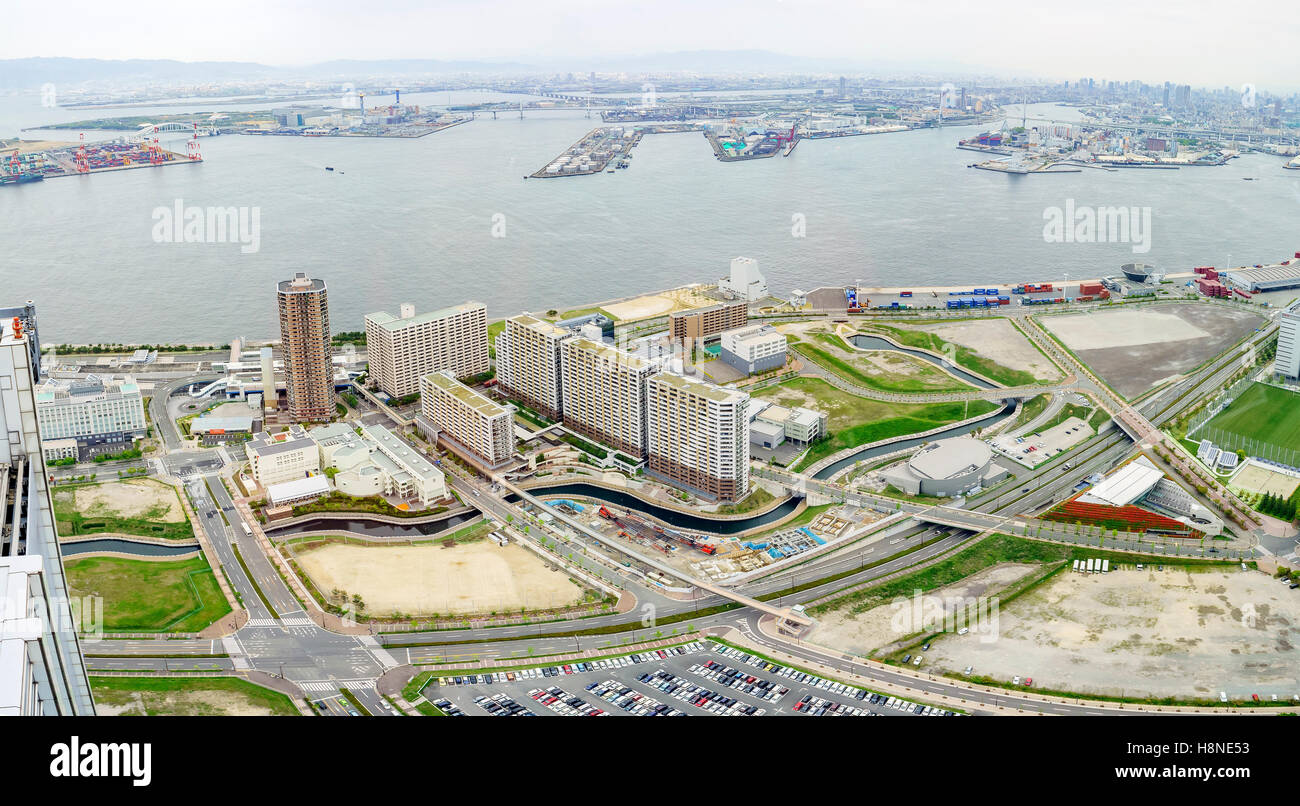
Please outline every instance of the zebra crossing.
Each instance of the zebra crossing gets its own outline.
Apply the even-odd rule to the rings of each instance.
[[[361,680],[337,680],[295,681],[297,686],[304,691],[318,693],[336,691],[341,688],[352,690],[370,691],[376,688],[376,679],[363,679]]]
[[[276,627],[280,626],[280,621],[276,619],[262,618],[249,619],[245,626],[257,628]]]
[[[297,627],[308,627],[315,626],[315,623],[309,618],[301,616],[296,617],[285,617],[280,620],[284,626]]]

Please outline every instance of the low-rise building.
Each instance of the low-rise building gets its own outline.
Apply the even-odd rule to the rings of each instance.
[[[36,415],[42,441],[51,443],[55,455],[46,452],[46,460],[73,457],[85,461],[99,454],[117,453],[130,448],[135,440],[147,435],[147,427],[142,396],[138,385],[130,377],[117,381],[90,375],[75,381],[49,380],[36,391]],[[70,441],[75,441],[75,450],[69,450]]]
[[[771,427],[780,428],[782,439],[777,441],[789,440],[801,445],[806,445],[827,434],[828,418],[827,414],[803,407],[787,407],[774,404],[766,406],[754,416],[751,430],[762,425],[770,427],[759,429],[760,435],[769,435],[773,433]]]
[[[785,365],[787,357],[787,338],[769,324],[759,324],[722,332],[720,340],[720,358],[726,363],[747,374],[755,374],[779,368]]]
[[[250,465],[251,474],[260,486],[265,487],[317,474],[321,471],[319,450],[316,443],[300,425],[293,425],[288,431],[273,433],[264,431],[254,436],[245,446]]]
[[[729,275],[719,280],[718,288],[730,297],[748,302],[755,302],[767,296],[768,288],[765,278],[759,270],[757,261],[747,257],[736,257],[731,262]]]
[[[989,485],[1006,477],[1009,472],[993,461],[992,451],[988,444],[967,435],[929,442],[908,461],[884,472],[885,480],[906,494],[945,497],[960,495],[976,487]]]
[[[449,442],[453,445],[471,453],[489,467],[498,467],[510,461],[514,451],[515,438],[513,421],[509,410],[458,381],[447,372],[426,375],[421,382],[421,418],[429,429],[435,431],[440,444]]]

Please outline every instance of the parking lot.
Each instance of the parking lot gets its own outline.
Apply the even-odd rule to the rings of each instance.
[[[1001,435],[992,438],[990,444],[1002,455],[1028,468],[1032,468],[1070,449],[1094,435],[1094,430],[1085,421],[1073,416],[1060,423],[1040,432],[1027,434],[1021,436]]]
[[[786,667],[709,640],[603,660],[487,674],[434,678],[423,691],[424,697],[448,714],[478,716],[749,716],[800,715],[814,716],[953,715],[948,711],[878,694]]]

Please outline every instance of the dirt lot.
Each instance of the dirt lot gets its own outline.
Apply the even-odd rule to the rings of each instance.
[[[1264,319],[1254,312],[1205,303],[1172,303],[1132,309],[1099,310],[1086,313],[1044,316],[1038,320],[1124,397],[1131,398],[1164,381],[1188,371],[1225,350],[1259,326]]]
[[[57,502],[70,505],[84,516],[139,518],[162,522],[181,522],[185,517],[175,488],[150,479],[133,479],[61,490],[56,488],[54,495]]]
[[[1030,563],[1005,563],[988,568],[959,582],[924,593],[921,598],[921,620],[915,617],[916,601],[912,599],[882,605],[855,616],[849,615],[845,609],[821,616],[809,638],[810,642],[860,655],[864,655],[932,625],[928,617],[942,608],[942,620],[951,616],[958,600],[973,600],[1005,588],[1037,570],[1040,566]]]
[[[1300,484],[1300,479],[1283,473],[1277,472],[1252,462],[1247,462],[1230,481],[1231,486],[1251,492],[1262,493],[1270,493],[1288,498]]]
[[[1063,373],[1036,348],[1014,325],[1011,321],[1003,318],[991,318],[923,326],[914,328],[933,333],[945,340],[973,350],[981,356],[1008,368],[1032,373],[1036,378],[1043,380],[1056,380],[1063,377]]]
[[[1143,570],[1121,570],[1102,575],[1063,572],[1047,584],[1019,598],[1001,610],[999,640],[983,644],[972,635],[951,635],[935,642],[927,656],[930,666],[952,671],[973,665],[974,674],[1009,680],[1016,675],[1033,677],[1035,685],[1058,690],[1126,696],[1170,696],[1217,699],[1219,690],[1238,700],[1254,693],[1289,698],[1300,694],[1300,658],[1295,647],[1300,641],[1300,593],[1262,573],[1229,568],[1156,570],[1152,565]]]
[[[666,314],[677,311],[709,306],[719,302],[688,288],[682,288],[665,292],[661,294],[649,295],[618,303],[601,306],[619,321],[632,321]]]
[[[414,615],[499,612],[558,607],[581,602],[584,591],[562,571],[549,571],[541,559],[526,548],[513,544],[501,548],[488,540],[445,548],[438,546],[369,546],[333,543],[299,554],[298,561],[324,594],[337,589],[362,596],[368,612],[375,615],[403,614]]]

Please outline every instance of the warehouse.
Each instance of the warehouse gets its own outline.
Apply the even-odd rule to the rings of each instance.
[[[1300,288],[1300,259],[1284,264],[1255,268],[1232,269],[1219,273],[1231,286],[1254,293]]]

